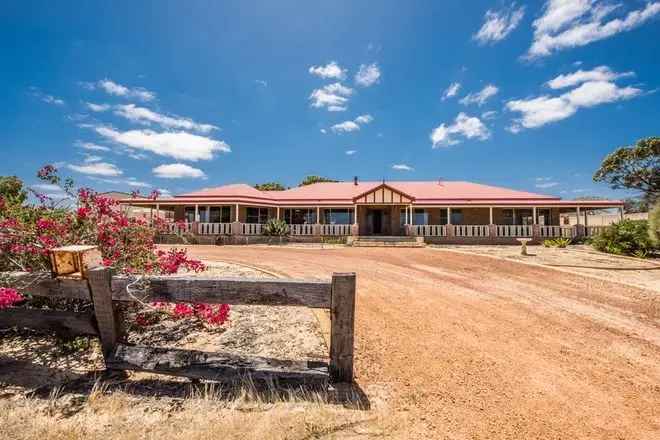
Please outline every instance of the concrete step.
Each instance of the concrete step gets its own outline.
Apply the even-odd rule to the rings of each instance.
[[[381,236],[376,235],[372,236],[357,236],[356,240],[368,242],[370,241],[377,242],[416,242],[416,237],[410,236]]]
[[[357,240],[353,242],[353,247],[398,247],[417,248],[424,247],[427,245],[423,242],[411,241],[387,241],[365,240]]]

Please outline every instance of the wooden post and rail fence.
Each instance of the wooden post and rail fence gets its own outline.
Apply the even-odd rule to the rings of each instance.
[[[356,275],[352,273],[334,273],[331,281],[275,279],[218,278],[199,276],[146,276],[140,282],[146,282],[137,295],[126,288],[136,279],[124,276],[113,276],[109,268],[95,267],[85,271],[84,276],[69,277],[38,273],[11,273],[12,284],[27,286],[20,292],[30,296],[90,300],[93,305],[93,312],[81,312],[29,309],[17,307],[0,310],[0,328],[21,327],[53,331],[70,335],[94,335],[100,338],[106,368],[113,370],[131,370],[233,383],[249,378],[253,381],[292,386],[305,385],[320,386],[328,382],[353,382]],[[131,345],[124,343],[118,304],[131,301],[149,302],[153,301],[242,305],[282,305],[329,309],[331,322],[329,363],[312,361],[286,360],[177,349]]]

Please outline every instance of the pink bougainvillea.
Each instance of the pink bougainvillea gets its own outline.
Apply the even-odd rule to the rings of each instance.
[[[37,177],[46,182],[60,186],[69,197],[71,204],[75,209],[56,205],[50,198],[32,191],[38,203],[34,205],[11,203],[0,196],[0,271],[20,270],[24,271],[49,270],[48,254],[51,248],[71,244],[94,244],[101,250],[104,265],[126,274],[173,274],[183,270],[198,272],[205,270],[203,263],[189,257],[184,249],[157,250],[154,239],[158,232],[165,231],[168,225],[158,217],[151,224],[143,219],[128,216],[117,201],[103,196],[86,187],[74,192],[72,179],[61,179],[53,165],[47,165],[38,170]],[[172,316],[196,316],[209,322],[218,323],[225,322],[229,307],[208,307],[212,312],[197,313],[192,305],[178,304],[173,307],[164,307],[172,312]],[[23,299],[15,290],[3,288],[0,307],[6,307]],[[148,196],[154,200],[160,195],[155,191]],[[142,324],[147,325],[151,322],[141,317]]]
[[[24,297],[18,293],[15,289],[9,288],[0,287],[0,309],[8,308],[24,300]]]

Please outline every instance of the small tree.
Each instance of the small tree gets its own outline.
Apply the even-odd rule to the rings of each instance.
[[[265,183],[256,184],[255,183],[254,188],[261,191],[283,191],[286,189],[285,186],[280,183],[276,182],[267,182]]]
[[[300,186],[304,186],[322,182],[337,182],[337,180],[315,175],[307,175],[299,185]]]
[[[660,137],[652,137],[639,140],[635,146],[622,147],[611,153],[604,159],[600,167],[593,176],[594,181],[608,183],[613,189],[632,189],[642,192],[646,202],[652,204],[660,198]]]

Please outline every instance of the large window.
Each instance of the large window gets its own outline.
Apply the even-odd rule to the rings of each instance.
[[[228,206],[211,206],[210,209],[210,217],[209,222],[214,223],[231,223],[231,208]]]
[[[538,224],[543,225],[552,225],[551,210],[549,209],[541,209],[537,210],[537,220]]]
[[[441,208],[440,211],[440,219],[439,224],[444,225],[445,225],[448,223],[447,210],[446,208]]]
[[[191,223],[196,221],[195,216],[195,208],[193,207],[185,207],[185,213],[184,217],[186,222]]]
[[[324,218],[325,224],[353,224],[353,209],[324,209]]]
[[[513,210],[511,209],[505,209],[501,212],[503,212],[503,224],[506,225],[510,225],[514,224],[513,219]]]
[[[417,208],[412,212],[414,212],[413,217],[413,224],[418,225],[427,225],[429,216],[425,209]]]
[[[268,221],[268,208],[262,208],[248,207],[246,210],[246,223],[258,223],[263,224]]]
[[[460,209],[452,209],[451,212],[451,223],[455,225],[459,225],[463,224],[464,220],[464,215],[462,210]]]
[[[284,209],[284,219],[287,224],[316,224],[316,209],[312,208],[303,208],[295,209]]]

